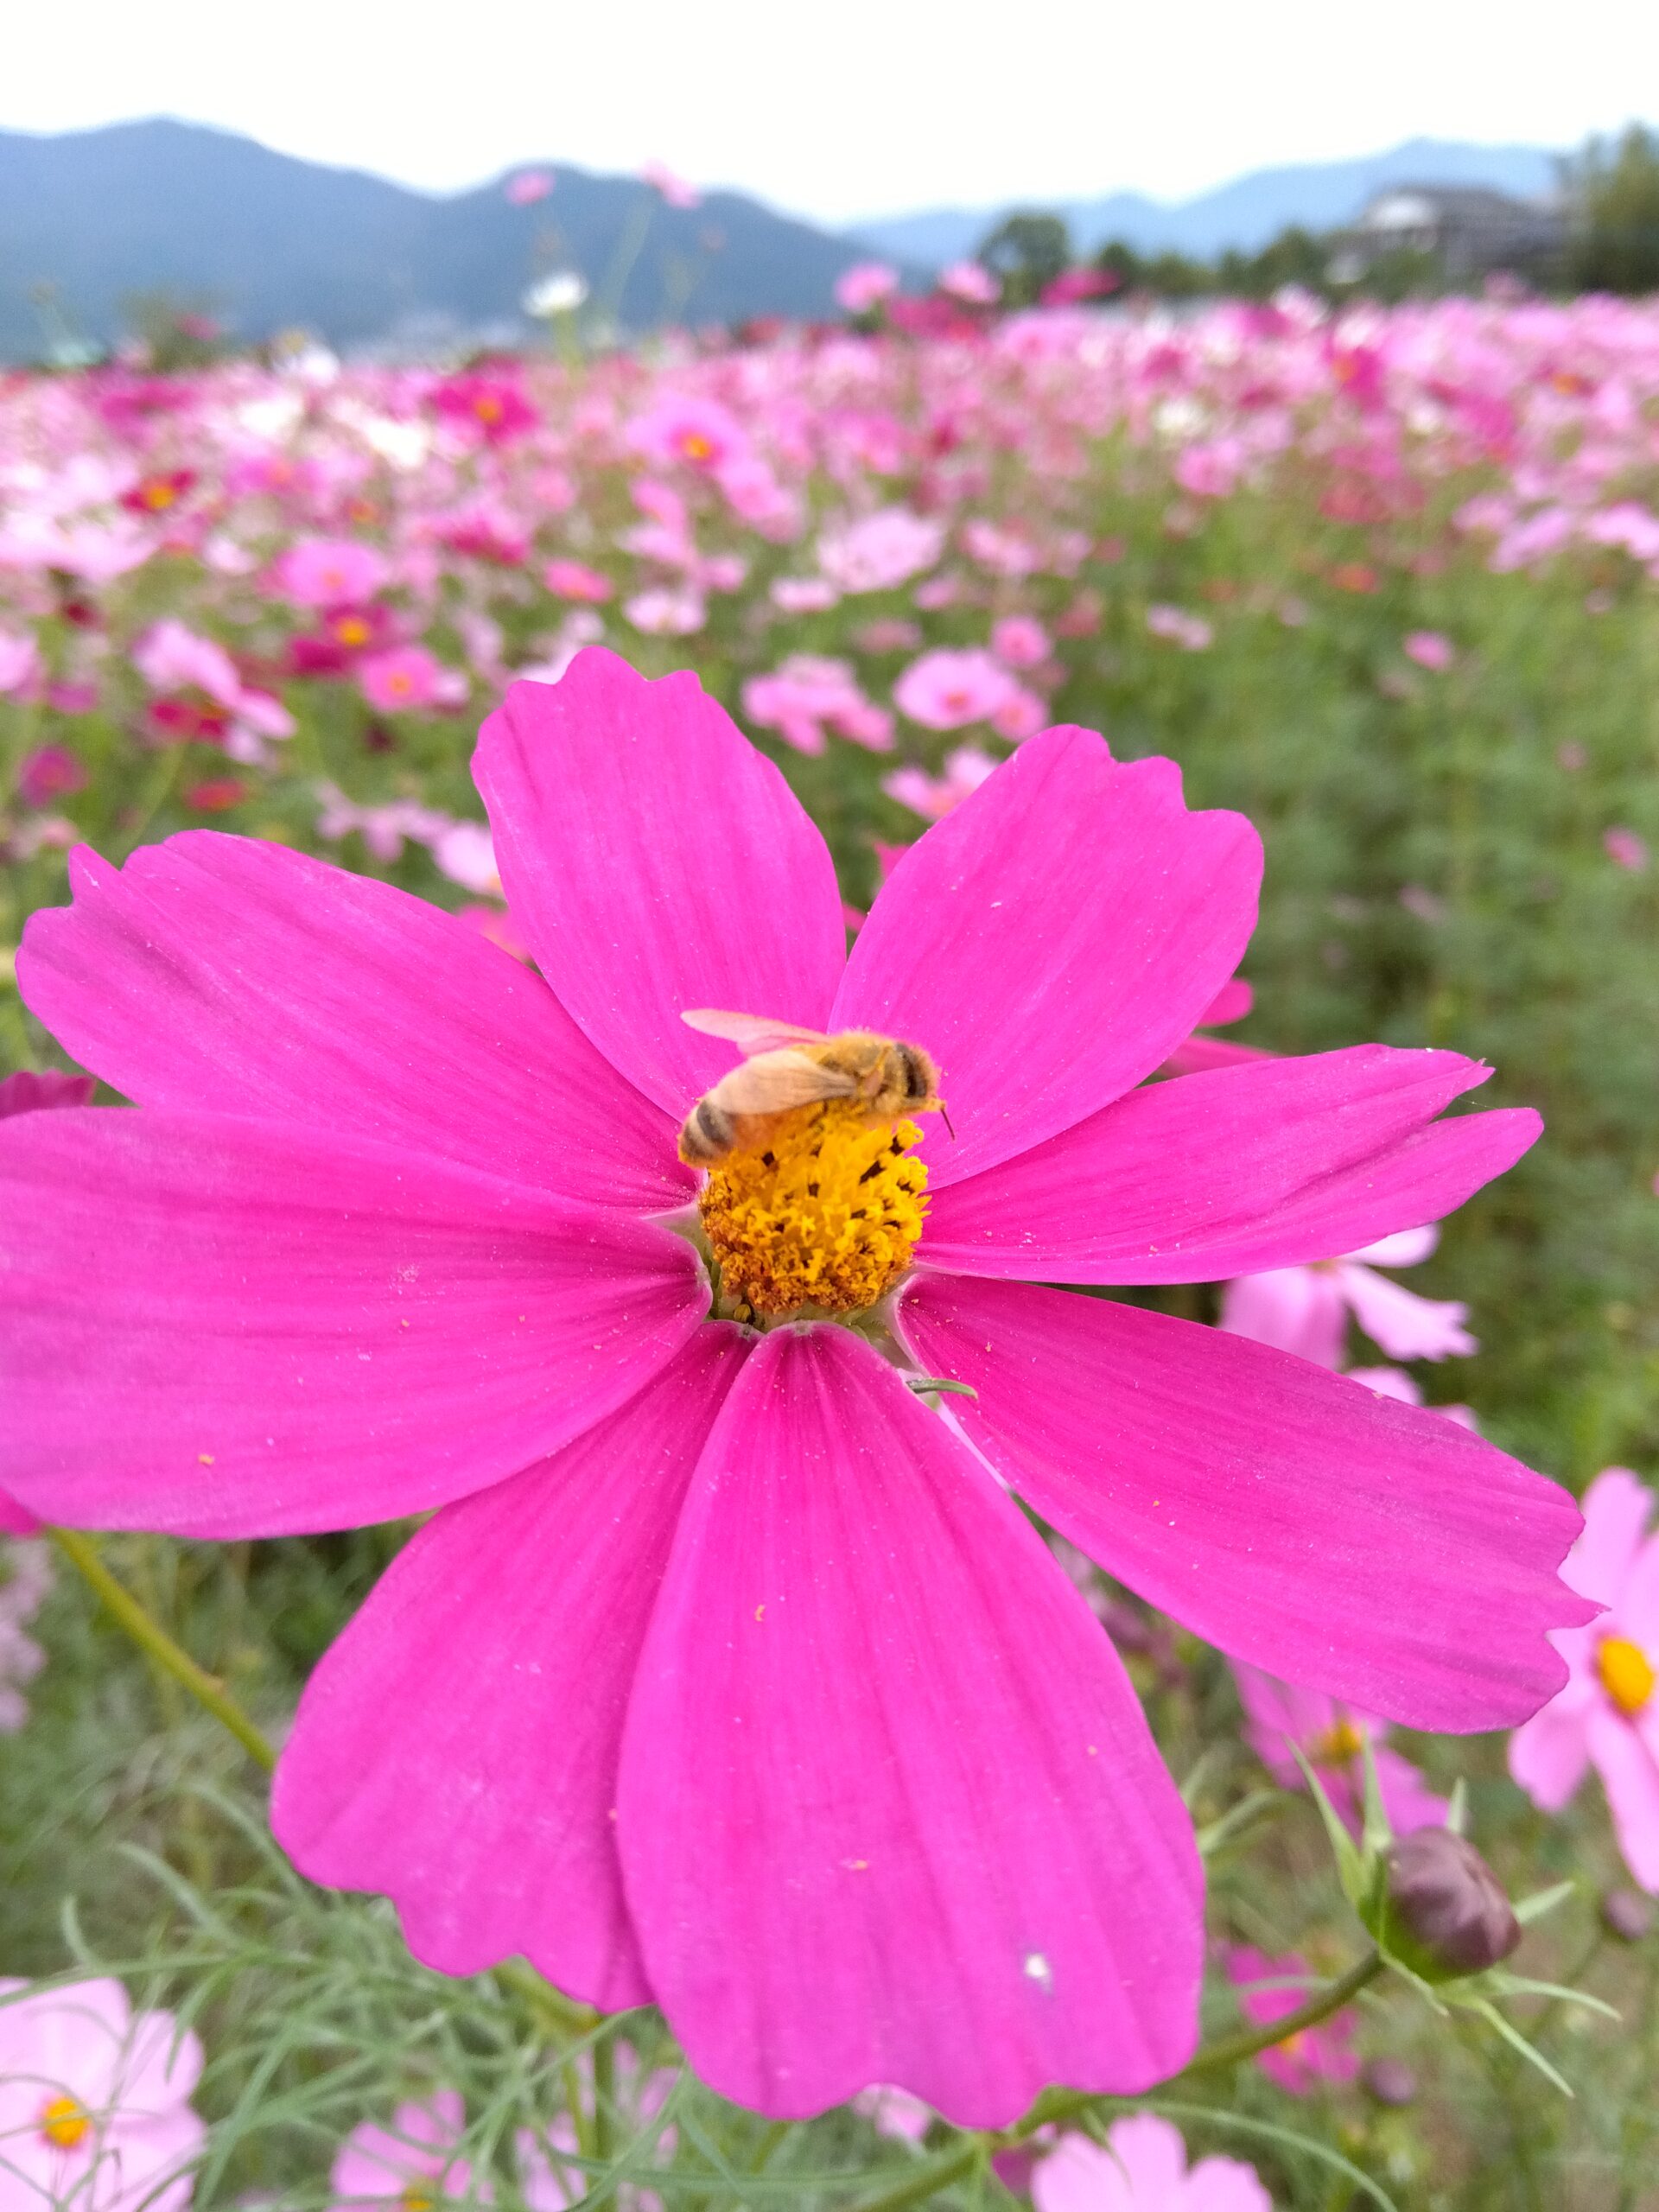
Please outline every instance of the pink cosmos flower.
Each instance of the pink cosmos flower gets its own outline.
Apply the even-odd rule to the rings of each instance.
[[[1351,2045],[1357,2023],[1352,2011],[1342,2011],[1314,2028],[1305,2030],[1257,2055],[1256,2064],[1281,2088],[1298,2096],[1312,2094],[1324,2082],[1346,2083],[1357,2076],[1360,2062]],[[1265,2025],[1296,2010],[1306,1999],[1313,1978],[1305,1960],[1296,1954],[1271,1957],[1249,1946],[1229,1946],[1224,1956],[1227,1974],[1239,1993],[1240,2010],[1250,2024]]]
[[[533,205],[550,195],[555,187],[555,174],[545,167],[519,170],[508,180],[504,188],[504,194],[510,204],[520,207]]]
[[[1361,1826],[1363,1796],[1363,1743],[1369,1737],[1383,1802],[1395,1834],[1445,1823],[1448,1802],[1430,1792],[1411,1762],[1386,1745],[1389,1724],[1351,1709],[1323,1692],[1294,1687],[1256,1668],[1235,1661],[1232,1669],[1245,1714],[1244,1737],[1280,1786],[1291,1790],[1305,1787],[1303,1776],[1290,1747],[1295,1746],[1315,1770],[1335,1810],[1357,1836]]]
[[[1592,1763],[1601,1777],[1619,1847],[1632,1877],[1644,1890],[1659,1894],[1659,1534],[1647,1534],[1653,1494],[1631,1471],[1614,1466],[1598,1475],[1583,1500],[1584,1529],[1563,1567],[1564,1580],[1605,1609],[1589,1624],[1558,1631],[1552,1637],[1569,1667],[1569,1681],[1551,1702],[1511,1736],[1509,1747],[1510,1773],[1540,1808],[1554,1814],[1574,1796]]]
[[[938,290],[966,304],[987,306],[993,304],[1001,297],[1001,286],[996,277],[978,262],[964,260],[949,265],[939,272],[936,281]]]
[[[747,455],[752,442],[736,416],[717,401],[691,394],[668,394],[628,426],[628,442],[636,451],[658,466],[684,465],[710,474]]]
[[[1168,640],[1190,652],[1205,651],[1214,641],[1214,626],[1203,618],[1169,604],[1154,604],[1147,607],[1145,619],[1147,630],[1152,635]]]
[[[1645,840],[1637,832],[1626,827],[1614,827],[1604,832],[1603,848],[1618,866],[1630,873],[1643,873],[1649,865],[1649,849]]]
[[[995,657],[1008,667],[1023,669],[1039,666],[1047,657],[1051,649],[1050,640],[1041,624],[1030,616],[1017,615],[1002,618],[993,626],[989,647]]]
[[[118,1980],[99,1979],[30,1993],[21,1980],[0,1980],[0,2172],[8,2177],[7,2202],[86,2208],[86,2212],[181,2212],[192,2199],[191,2166],[203,2146],[207,2130],[188,2103],[202,2069],[200,2041],[164,2011],[132,2013],[126,1991]]]
[[[424,645],[406,645],[365,656],[357,664],[354,675],[367,702],[379,712],[414,711],[435,705],[455,705],[466,697],[466,679],[446,667]]]
[[[1205,1033],[1244,1019],[1254,1007],[1253,987],[1242,977],[1234,977],[1226,984],[1200,1017],[1194,1032],[1171,1056],[1163,1071],[1169,1074],[1193,1074],[1271,1056],[1261,1049],[1211,1035]]]
[[[1015,683],[988,718],[996,734],[1012,743],[1022,742],[1047,725],[1048,709],[1042,696]]]
[[[796,749],[814,755],[824,750],[826,728],[876,752],[890,749],[893,740],[892,714],[868,700],[858,683],[850,663],[835,658],[798,654],[791,656],[774,673],[746,680],[742,694],[744,709],[759,728],[776,729]]]
[[[784,781],[689,675],[651,682],[594,649],[556,686],[513,685],[475,760],[505,893],[537,973],[399,890],[263,842],[190,831],[113,868],[84,849],[70,861],[75,905],[31,917],[16,964],[24,1000],[74,1055],[138,1107],[19,1116],[1,1127],[0,1481],[53,1522],[230,1540],[429,1516],[307,1687],[273,1789],[276,1834],[310,1878],[391,1895],[419,1957],[459,1974],[516,1954],[602,2009],[658,2002],[696,2071],[719,2092],[779,2118],[813,2113],[875,2082],[903,2087],[960,2125],[1002,2125],[1050,2081],[1133,2092],[1184,2063],[1196,2039],[1202,1878],[1188,1820],[1109,1641],[1001,1483],[1137,1594],[1236,1657],[1275,1665],[1363,1710],[1438,1731],[1513,1725],[1557,1689],[1565,1670],[1543,1631],[1587,1618],[1554,1570],[1579,1522],[1565,1493],[1455,1426],[1237,1336],[1045,1285],[1194,1281],[1302,1263],[1454,1208],[1535,1140],[1529,1112],[1434,1117],[1489,1071],[1452,1052],[1367,1046],[1145,1084],[1235,970],[1254,922],[1261,847],[1239,816],[1187,811],[1171,763],[1116,764],[1094,734],[1061,728],[1036,737],[899,860],[849,952],[830,851]],[[883,1141],[814,1116],[775,1135],[867,1211],[828,1217],[780,1192],[744,1205],[753,1152],[702,1185],[676,1157],[680,1121],[732,1065],[732,1049],[680,1019],[711,1005],[830,1031],[868,1026],[937,1056],[955,1124]],[[965,1382],[947,1421],[910,1383]],[[880,1313],[882,1338],[806,1318]],[[717,1300],[699,1246],[721,1240]]]
[[[693,209],[701,205],[702,196],[698,189],[659,160],[652,159],[644,164],[639,171],[640,180],[658,192],[667,205],[680,209]]]
[[[586,2197],[594,2177],[580,2158],[575,2124],[569,2110],[556,2113],[544,2130],[520,2129],[515,2141],[521,2192],[530,2212],[569,2212]],[[637,2053],[626,2043],[615,2043],[613,2082],[609,2094],[619,2131],[626,2138],[662,2111],[676,2083],[674,2069],[661,2068],[643,2071]],[[625,2212],[661,2212],[662,2198],[653,2190],[624,2184],[615,2198]],[[657,2133],[652,2158],[658,2164],[671,2156],[678,2131],[670,2123]],[[594,2092],[591,2056],[584,2053],[574,2063],[582,2092],[591,2101]]]
[[[944,549],[946,535],[943,524],[900,507],[886,508],[856,520],[828,528],[819,537],[817,553],[819,569],[843,594],[855,594],[891,589],[935,566]]]
[[[347,2137],[335,2158],[330,2181],[336,2212],[388,2200],[410,2212],[461,2202],[492,2202],[493,2192],[487,2177],[476,2173],[470,2162],[455,2155],[465,2126],[464,2101],[458,2091],[439,2090],[424,2101],[406,2103],[397,2109],[390,2130],[371,2121],[360,2125]]]
[[[0,1541],[0,1733],[15,1733],[26,1724],[29,1707],[22,1689],[45,1665],[46,1653],[25,1631],[53,1581],[51,1548],[44,1541]],[[7,1499],[0,1492],[0,1532],[8,1529]],[[0,2170],[3,2170],[5,2151],[0,2146]]]
[[[887,2085],[877,2085],[861,2091],[853,2101],[855,2109],[871,2122],[878,2133],[890,2139],[919,2144],[937,2117],[930,2107],[906,2091]]]
[[[938,820],[954,810],[990,776],[998,764],[995,759],[978,747],[964,744],[946,757],[942,775],[936,779],[917,766],[906,766],[881,779],[883,791],[930,822]]]
[[[556,596],[582,603],[601,604],[613,595],[614,587],[609,577],[583,563],[570,558],[556,558],[548,562],[542,571],[545,588]]]
[[[295,604],[309,607],[356,607],[372,601],[389,580],[390,569],[383,556],[372,547],[353,539],[301,538],[287,548],[270,570],[274,591]]]
[[[540,423],[540,414],[515,380],[497,375],[471,372],[442,380],[432,390],[429,399],[435,411],[450,422],[475,432],[486,445],[500,448],[526,435]]]
[[[16,793],[26,806],[37,807],[50,804],[54,800],[83,789],[87,782],[87,770],[77,756],[65,747],[50,745],[35,748],[24,757],[16,772]]]
[[[1229,1281],[1223,1293],[1221,1327],[1334,1369],[1344,1365],[1348,1314],[1392,1359],[1440,1359],[1471,1355],[1479,1346],[1465,1327],[1469,1310],[1464,1302],[1425,1300],[1374,1272],[1376,1267],[1412,1267],[1428,1258],[1438,1244],[1438,1228],[1430,1225],[1398,1231],[1344,1256],[1310,1266],[1269,1271]]]
[[[925,654],[901,674],[893,687],[894,702],[911,720],[935,730],[951,730],[994,716],[1020,689],[1005,669],[984,650],[938,648]]]
[[[648,634],[680,636],[692,634],[702,627],[707,620],[707,607],[701,593],[691,588],[657,587],[642,591],[625,602],[622,612],[634,627]]]
[[[842,274],[834,286],[836,302],[849,314],[859,315],[867,313],[899,289],[899,272],[889,264],[876,260],[855,264]]]
[[[0,696],[19,696],[33,690],[40,682],[45,671],[33,635],[0,630]]]
[[[1188,2169],[1184,2139],[1172,2123],[1154,2113],[1139,2113],[1113,2122],[1103,2146],[1077,2134],[1064,2134],[1056,2148],[1035,2165],[1031,2185],[1035,2212],[1272,2212],[1271,2201],[1253,2167],[1229,2158],[1212,2155]]]
[[[1456,658],[1456,649],[1452,641],[1441,633],[1429,631],[1414,631],[1403,639],[1402,650],[1407,657],[1422,667],[1434,672],[1444,672],[1452,665]]]
[[[825,577],[780,577],[772,582],[767,593],[771,601],[785,613],[799,613],[825,611],[838,603],[841,594],[838,588]]]

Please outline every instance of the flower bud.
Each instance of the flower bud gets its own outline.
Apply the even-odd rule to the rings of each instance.
[[[1370,2096],[1376,2103],[1391,2108],[1409,2106],[1416,2099],[1418,2086],[1416,2073],[1408,2063],[1398,2057],[1382,2056],[1370,2061],[1363,2071],[1363,2085]]]
[[[1616,1889],[1605,1892],[1600,1902],[1600,1916],[1608,1932],[1626,1943],[1638,1943],[1649,1931],[1653,1923],[1654,1908],[1650,1899],[1632,1890]]]
[[[1517,1947],[1522,1931],[1508,1898],[1486,1862],[1464,1838],[1444,1827],[1427,1827],[1398,1838],[1389,1852],[1382,1929],[1389,1949],[1426,1980],[1437,1981],[1477,1974],[1498,1963]]]

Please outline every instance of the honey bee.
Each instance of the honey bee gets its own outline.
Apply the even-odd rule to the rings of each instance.
[[[691,1009],[681,1015],[690,1027],[735,1043],[746,1058],[697,1103],[682,1127],[677,1147],[681,1160],[692,1166],[709,1167],[735,1151],[763,1149],[775,1118],[798,1107],[834,1099],[856,1100],[871,1125],[896,1121],[901,1115],[944,1109],[938,1093],[939,1072],[930,1055],[914,1045],[858,1030],[829,1035],[804,1027],[716,1009]]]

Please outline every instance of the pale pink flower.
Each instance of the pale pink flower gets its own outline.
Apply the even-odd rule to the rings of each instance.
[[[1041,624],[1031,616],[1015,615],[1001,619],[993,626],[990,643],[991,652],[1007,667],[1023,669],[1039,666],[1049,656],[1051,642]]]
[[[1043,698],[1017,683],[1011,688],[1007,696],[993,709],[989,720],[997,734],[1012,743],[1019,743],[1034,735],[1048,724],[1048,710]]]
[[[1451,668],[1456,658],[1456,648],[1449,639],[1436,632],[1421,630],[1408,633],[1403,641],[1402,650],[1407,657],[1427,670],[1442,673]]]
[[[582,603],[601,604],[613,595],[614,586],[610,578],[588,564],[574,559],[560,557],[547,562],[543,570],[543,582],[553,595]]]
[[[1213,626],[1203,618],[1169,604],[1153,604],[1147,608],[1146,626],[1151,634],[1179,645],[1184,651],[1195,652],[1205,650],[1214,642]]]
[[[577,2130],[569,2110],[556,2113],[543,2130],[520,2129],[515,2141],[521,2192],[530,2212],[569,2212],[586,2196],[595,2177],[578,2156]],[[637,2054],[626,2042],[615,2044],[611,2103],[617,2129],[626,2139],[662,2111],[677,2079],[672,2069],[658,2068],[644,2074]],[[625,2212],[661,2212],[662,2201],[656,2190],[624,2183],[614,2198]],[[580,2093],[591,2101],[594,2090],[591,2054],[582,2053],[574,2063]],[[656,2134],[653,2158],[659,2162],[671,2156],[678,2131],[671,2123]]]
[[[201,2073],[204,2055],[194,2032],[179,2031],[172,2013],[158,2011],[132,2014],[126,1990],[112,1979],[30,1991],[23,1981],[0,1980],[0,2172],[7,2204],[73,2207],[96,2212],[182,2212],[192,2198],[192,2166],[205,2144],[206,2128],[188,2102]]]
[[[641,180],[658,192],[667,205],[683,210],[693,209],[701,205],[702,195],[698,189],[659,160],[652,159],[644,163],[639,172]]]
[[[825,611],[837,604],[842,594],[837,586],[825,576],[811,577],[782,577],[774,580],[768,588],[768,598],[782,611],[791,614]]]
[[[909,719],[934,730],[950,730],[991,718],[1014,696],[1020,689],[1007,671],[984,650],[938,648],[923,655],[900,675],[893,687],[894,702]]]
[[[888,264],[875,260],[855,264],[840,275],[835,285],[835,296],[839,305],[850,314],[865,314],[899,290],[899,270]]]
[[[1630,873],[1637,874],[1644,872],[1649,865],[1649,854],[1646,842],[1638,833],[1626,827],[1612,827],[1604,833],[1603,846],[1609,857],[1619,867]]]
[[[1465,1328],[1469,1308],[1463,1302],[1427,1300],[1374,1272],[1376,1268],[1415,1267],[1431,1255],[1438,1242],[1438,1228],[1430,1225],[1397,1232],[1349,1255],[1309,1266],[1274,1270],[1235,1279],[1223,1290],[1222,1327],[1334,1369],[1344,1365],[1346,1322],[1349,1313],[1391,1359],[1441,1359],[1473,1354],[1479,1345]]]
[[[371,706],[381,712],[417,711],[429,707],[458,705],[467,696],[467,680],[457,671],[449,670],[423,645],[412,643],[365,656],[357,664],[354,672],[361,694]]]
[[[429,849],[436,866],[445,877],[479,894],[499,894],[501,886],[490,833],[485,824],[463,821],[452,823],[430,840]]]
[[[1118,2120],[1108,2129],[1103,2145],[1070,2133],[1034,2167],[1031,2185],[1034,2212],[1272,2212],[1271,2200],[1252,2166],[1230,2158],[1212,2155],[1188,2168],[1185,2143],[1177,2127],[1156,2114],[1142,2113]]]
[[[1540,1808],[1558,1813],[1575,1794],[1592,1764],[1600,1775],[1621,1853],[1633,1878],[1645,1890],[1659,1894],[1659,1534],[1647,1534],[1654,1495],[1632,1471],[1614,1466],[1599,1475],[1583,1498],[1584,1529],[1562,1568],[1563,1580],[1606,1610],[1587,1625],[1553,1632],[1551,1638],[1568,1665],[1569,1680],[1550,1703],[1512,1733],[1509,1748],[1510,1773]]]
[[[1387,1745],[1389,1724],[1343,1705],[1325,1693],[1286,1683],[1259,1669],[1235,1660],[1231,1666],[1245,1714],[1244,1736],[1277,1783],[1287,1790],[1304,1787],[1304,1777],[1290,1747],[1296,1747],[1316,1771],[1335,1810],[1356,1836],[1360,1831],[1363,1790],[1363,1743],[1370,1739],[1384,1804],[1396,1834],[1445,1823],[1447,1802],[1432,1793],[1410,1762]]]
[[[1311,2094],[1323,2083],[1345,2083],[1357,2078],[1360,2062],[1352,2046],[1357,2023],[1353,2011],[1345,2009],[1314,2027],[1300,2031],[1257,2055],[1255,2063],[1278,2086],[1296,2095]],[[1249,1946],[1230,1945],[1223,1954],[1226,1971],[1238,1994],[1240,2011],[1251,2025],[1267,2025],[1300,2007],[1317,1982],[1303,1958],[1294,1953],[1271,1957]]]
[[[43,679],[44,669],[36,643],[32,634],[0,630],[0,696],[18,696],[34,689]]]
[[[271,572],[271,583],[278,594],[300,606],[321,608],[340,606],[361,606],[372,600],[390,579],[390,567],[383,556],[372,547],[354,539],[303,538],[296,540],[276,561]]]
[[[936,280],[938,289],[953,298],[970,305],[989,306],[1000,299],[1001,288],[996,277],[979,263],[969,259],[952,264],[940,271]]]
[[[901,507],[891,507],[823,531],[818,540],[817,556],[820,570],[842,592],[851,595],[892,589],[935,566],[944,547],[944,525]]]
[[[866,698],[849,663],[834,658],[799,654],[790,657],[775,673],[746,680],[742,695],[745,711],[759,727],[774,729],[798,750],[814,755],[823,751],[826,728],[877,752],[891,748],[893,717]]]
[[[550,168],[535,168],[517,171],[504,186],[504,195],[511,205],[521,207],[532,205],[547,197],[554,190],[555,175]]]
[[[700,592],[691,588],[657,587],[642,591],[625,602],[622,611],[629,622],[642,632],[661,635],[690,635],[702,628],[707,620],[707,606]]]
[[[271,695],[245,686],[230,655],[215,641],[194,632],[171,616],[156,623],[135,642],[130,654],[134,665],[152,688],[165,694],[195,688],[227,710],[234,723],[226,749],[237,752],[238,735],[244,741],[240,750],[258,753],[257,744],[249,747],[245,741],[291,737],[296,724],[287,709]]]
[[[918,766],[906,766],[881,779],[883,791],[931,823],[952,811],[989,777],[998,762],[979,747],[965,744],[947,755],[941,776],[935,779]]]
[[[365,2121],[350,2133],[335,2157],[330,2179],[335,2212],[353,2212],[353,2209],[388,2200],[407,2212],[432,2212],[432,2207],[467,2202],[491,2203],[493,2195],[488,2178],[456,2153],[465,2126],[464,2102],[458,2091],[443,2089],[422,2101],[410,2101],[397,2108],[390,2129]]]
[[[852,2101],[855,2110],[870,2121],[878,2133],[888,2138],[916,2144],[921,2142],[937,2116],[930,2106],[907,2091],[888,2085],[877,2085],[861,2091]]]
[[[658,466],[683,465],[710,475],[749,454],[750,436],[730,410],[714,399],[693,394],[666,393],[628,426],[627,441],[635,450]],[[642,487],[634,488],[637,500]]]
[[[1389,1366],[1349,1368],[1344,1370],[1346,1378],[1366,1389],[1413,1406],[1425,1405],[1424,1391],[1416,1378],[1402,1370]],[[1439,1402],[1429,1409],[1445,1418],[1452,1420],[1478,1433],[1478,1425],[1471,1408],[1465,1403]]]

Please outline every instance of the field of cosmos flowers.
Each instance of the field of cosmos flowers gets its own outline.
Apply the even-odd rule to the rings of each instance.
[[[981,271],[916,304],[858,271],[847,327],[411,370],[346,368],[318,349],[167,374],[143,363],[0,378],[0,2207],[766,2207],[1010,2206],[1085,2212],[1659,2206],[1659,308],[1492,296],[1419,305],[996,309]],[[850,1031],[914,1046],[887,1108],[815,1039]],[[676,1156],[678,1125],[712,1091],[719,1137],[705,1177]]]

